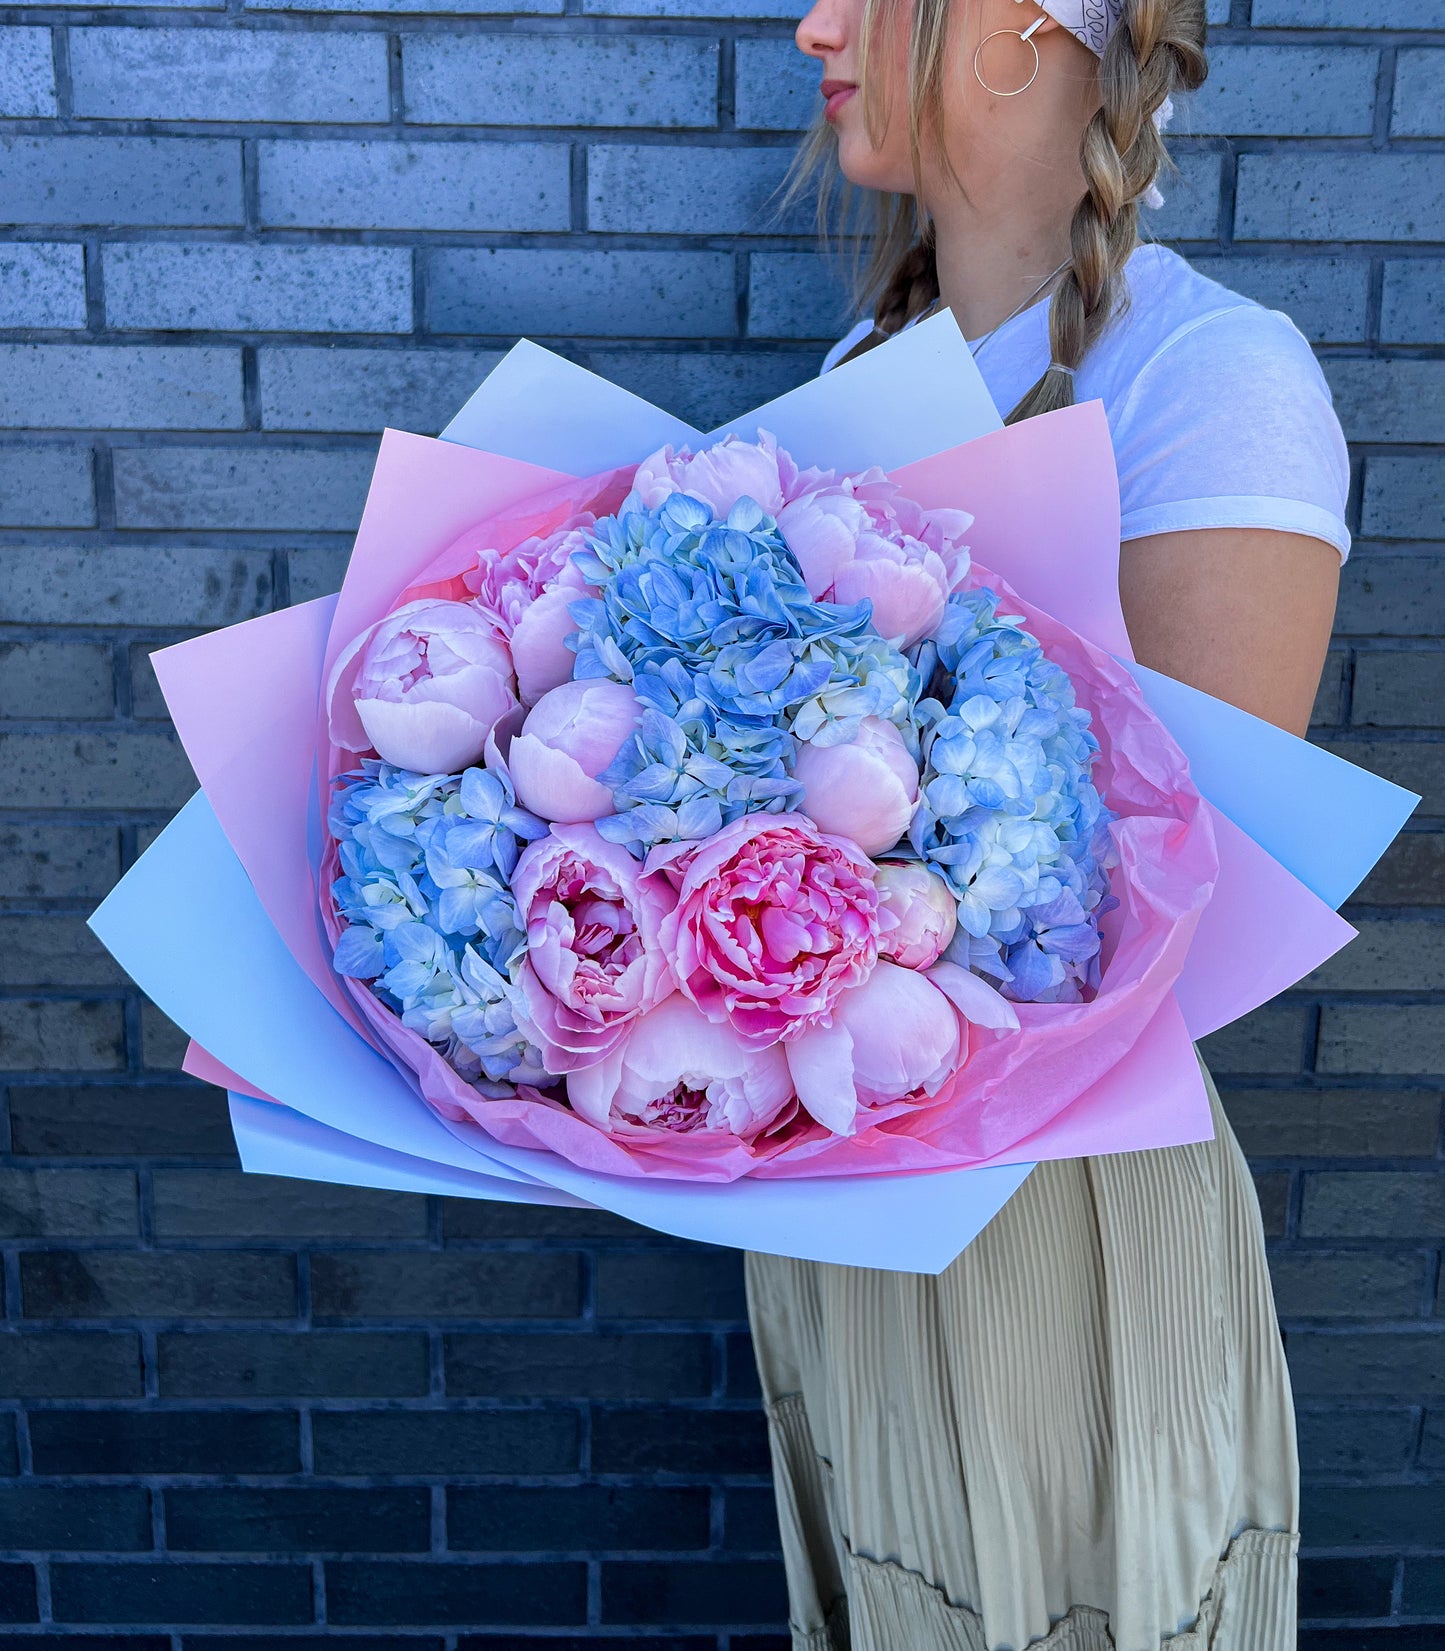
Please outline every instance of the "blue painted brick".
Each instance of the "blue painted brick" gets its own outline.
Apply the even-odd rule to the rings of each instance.
[[[1386,343],[1445,343],[1445,259],[1415,259],[1386,261],[1382,305],[1381,336]]]
[[[592,351],[588,361],[593,370],[703,429],[715,427],[789,390],[817,372],[818,360],[811,352],[699,353],[624,352]]]
[[[1236,233],[1243,240],[1287,240],[1404,241],[1445,239],[1445,154],[1351,154],[1343,165],[1337,156],[1305,152],[1243,155],[1239,161]]]
[[[1182,102],[1175,129],[1183,133],[1255,135],[1359,136],[1372,132],[1379,53],[1364,47],[1219,45],[1210,52],[1210,72],[1203,88]]]
[[[386,122],[389,112],[386,38],[378,33],[299,33],[260,30],[84,28],[70,30],[71,83],[75,114],[83,118],[282,122]]]
[[[717,123],[718,49],[716,42],[697,37],[553,36],[412,34],[403,39],[403,66],[406,118],[416,123],[507,126],[712,127]]]
[[[1159,181],[1165,204],[1157,210],[1146,210],[1142,215],[1145,231],[1155,238],[1167,240],[1213,241],[1219,232],[1221,159],[1214,153],[1182,153],[1176,159],[1177,170],[1165,174]]]
[[[5,177],[7,219],[14,224],[177,226],[239,225],[242,221],[241,148],[237,140],[178,137],[55,136],[51,137],[0,137],[0,174]]]
[[[387,426],[434,436],[474,391],[501,356],[493,352],[446,350],[368,350],[271,346],[258,351],[262,428],[301,431],[378,432]]]
[[[1354,0],[1252,0],[1251,20],[1256,27],[1422,29],[1445,29],[1445,0],[1380,0],[1363,11]]]
[[[799,132],[809,127],[822,108],[819,91],[823,70],[818,61],[802,54],[791,40],[740,38],[736,48],[735,116],[738,127]]]
[[[727,336],[735,330],[734,259],[721,252],[439,249],[429,256],[427,327],[437,333],[480,333],[507,339],[521,335],[622,335],[642,338]]]
[[[243,422],[240,351],[219,347],[92,346],[63,344],[0,344],[0,428],[238,429]]]
[[[584,1564],[545,1563],[519,1564],[467,1560],[463,1562],[432,1564],[424,1567],[393,1562],[328,1561],[325,1570],[329,1622],[345,1626],[497,1623],[518,1626],[565,1626],[586,1623],[587,1573]]]
[[[1346,436],[1356,442],[1419,444],[1445,444],[1445,361],[1372,360],[1326,361],[1326,373]]]
[[[1424,457],[1382,456],[1367,460],[1361,522],[1362,533],[1383,538],[1426,539],[1437,537],[1440,530],[1440,502],[1445,496],[1445,455],[1437,454]]]
[[[244,331],[400,333],[410,331],[412,319],[412,265],[407,249],[376,247],[121,243],[103,249],[106,318],[110,326],[123,329]]]
[[[1346,343],[1365,341],[1370,270],[1366,259],[1349,257],[1235,256],[1226,258],[1196,257],[1191,261],[1200,272],[1270,308],[1283,310],[1313,342]]]
[[[48,29],[32,27],[0,27],[0,117],[51,117],[57,113],[55,81],[51,34]]]
[[[84,248],[78,244],[10,242],[0,244],[0,328],[44,328],[77,329],[86,326]]]
[[[358,13],[401,16],[441,14],[449,17],[498,14],[555,14],[563,12],[565,0],[243,0],[248,11],[301,11],[311,13]]]
[[[749,337],[768,338],[836,339],[846,332],[852,320],[848,294],[848,271],[843,260],[811,253],[753,253],[749,256],[748,329]]]
[[[307,1565],[197,1563],[182,1565],[60,1563],[51,1567],[52,1610],[56,1621],[65,1623],[206,1624],[301,1624],[313,1620],[311,1569]]]
[[[270,553],[233,548],[216,548],[90,545],[83,548],[10,546],[0,557],[0,609],[13,624],[206,628],[235,623],[270,610],[272,595]]]
[[[1445,48],[1405,48],[1397,55],[1391,130],[1393,137],[1445,137]]]
[[[793,232],[805,227],[808,213],[796,209],[784,215],[778,196],[792,158],[790,149],[668,146],[593,145],[588,152],[588,225],[592,230],[645,233],[729,235]]]
[[[472,140],[464,142],[327,141],[263,141],[259,146],[261,219],[265,225],[282,227],[491,230],[560,230],[569,226],[569,152],[562,144],[482,143]]]
[[[586,14],[675,19],[680,16],[702,19],[728,19],[797,21],[809,9],[807,0],[680,0],[610,0],[582,0],[582,11]]]
[[[88,448],[48,446],[0,447],[0,527],[86,527],[94,525],[96,517],[92,477],[92,457]]]
[[[195,529],[283,531],[355,531],[374,463],[371,451],[323,451],[315,449],[163,447],[117,449],[114,455],[116,520],[124,528]]]

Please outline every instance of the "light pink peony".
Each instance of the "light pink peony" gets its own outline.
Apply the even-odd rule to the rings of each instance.
[[[675,1132],[724,1131],[748,1140],[774,1121],[793,1100],[793,1084],[781,1045],[750,1049],[727,1023],[714,1023],[683,995],[675,991],[633,1024],[626,1038],[598,1063],[567,1074],[568,1099],[577,1112],[608,1131],[663,1130]]]
[[[576,654],[566,646],[566,638],[578,630],[568,611],[570,603],[593,593],[569,558],[586,544],[586,531],[596,520],[590,512],[575,517],[562,528],[542,538],[531,537],[505,553],[479,545],[475,570],[465,575],[465,586],[474,592],[475,605],[493,619],[510,644],[522,704],[533,705],[546,691],[571,679]]]
[[[823,834],[801,814],[754,813],[735,820],[702,844],[664,844],[648,854],[645,882],[676,889],[676,904],[662,924],[661,939],[682,990],[714,1021],[728,1020],[746,1043],[756,1048],[799,1035],[829,1015],[840,994],[866,977],[876,963],[881,922],[871,862],[848,840]]]
[[[644,508],[654,508],[679,491],[707,503],[718,518],[724,518],[739,499],[746,496],[775,518],[785,500],[785,486],[798,480],[796,468],[786,453],[780,453],[773,436],[761,431],[756,443],[730,435],[715,446],[696,454],[667,446],[643,461],[634,477],[633,488]]]
[[[957,929],[957,901],[942,878],[918,862],[886,862],[879,866],[874,878],[886,907],[897,917],[897,926],[882,937],[880,953],[903,967],[916,970],[926,969],[937,961],[949,944]]]
[[[519,802],[546,820],[573,822],[592,820],[613,811],[612,792],[595,777],[608,767],[638,721],[638,703],[631,687],[604,678],[567,682],[544,694],[527,716],[509,748],[507,759]]]
[[[548,1071],[559,1076],[604,1058],[623,1040],[631,1024],[674,989],[659,931],[671,900],[666,886],[642,882],[639,865],[624,849],[604,841],[590,824],[561,824],[522,850],[510,882],[528,944],[520,979],[524,1019]]]
[[[425,598],[406,604],[353,640],[337,660],[328,687],[328,713],[333,743],[352,752],[373,749],[387,762],[426,774],[456,773],[481,759],[490,729],[517,704],[509,650],[491,620],[467,603]]]
[[[896,845],[906,832],[918,797],[919,769],[896,726],[883,718],[865,717],[853,741],[832,746],[801,744],[792,768],[792,777],[805,788],[800,806],[821,830],[852,839],[867,855],[876,855]]]

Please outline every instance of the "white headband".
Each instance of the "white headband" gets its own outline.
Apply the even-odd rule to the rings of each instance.
[[[1042,9],[1072,33],[1087,47],[1097,55],[1102,56],[1109,39],[1120,19],[1123,0],[1039,0]]]

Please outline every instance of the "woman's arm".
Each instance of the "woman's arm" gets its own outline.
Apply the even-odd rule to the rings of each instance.
[[[1138,661],[1298,734],[1306,733],[1332,629],[1339,579],[1340,554],[1322,540],[1270,530],[1218,529],[1163,534],[1126,542],[1121,548],[1120,587],[1124,617]]]

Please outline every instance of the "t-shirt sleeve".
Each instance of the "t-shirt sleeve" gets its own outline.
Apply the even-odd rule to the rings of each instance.
[[[1245,304],[1200,319],[1172,335],[1147,359],[1111,421],[1120,480],[1123,541],[1173,531],[1215,528],[1273,529],[1322,539],[1347,557],[1351,539],[1344,519],[1349,487],[1349,457],[1327,382],[1306,340],[1283,313]]]

